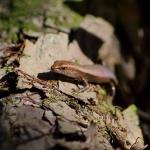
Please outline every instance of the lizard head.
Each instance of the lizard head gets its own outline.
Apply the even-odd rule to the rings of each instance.
[[[64,76],[74,77],[75,68],[74,67],[76,64],[72,62],[64,60],[57,60],[59,61],[55,61],[53,65],[51,67],[51,71],[61,74],[66,75]]]

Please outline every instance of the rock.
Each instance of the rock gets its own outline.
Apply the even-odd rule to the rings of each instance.
[[[58,128],[59,132],[61,132],[63,134],[69,134],[76,133],[80,131],[81,131],[81,127],[78,125],[77,124],[77,123],[69,121],[65,119],[61,118],[62,119],[58,119]]]
[[[50,109],[56,114],[59,116],[64,118],[70,121],[77,122],[80,124],[84,125],[82,126],[86,126],[88,125],[87,121],[86,121],[77,115],[77,114],[74,109],[70,108],[65,102],[61,101],[58,101],[54,103],[53,102],[49,103],[45,103],[45,104],[44,106]]]
[[[56,117],[52,112],[53,111],[48,110],[44,112],[44,118],[49,121],[49,122],[51,125],[55,125]]]
[[[96,62],[99,60],[102,60],[108,68],[114,70],[114,66],[121,63],[122,59],[120,52],[120,47],[119,42],[115,36],[114,33],[114,29],[112,25],[108,22],[102,18],[98,17],[97,18],[93,16],[87,15],[84,20],[81,24],[79,29],[77,33],[77,39],[78,43],[82,49],[83,52],[93,60]]]
[[[75,98],[80,100],[86,104],[94,104],[96,105],[98,101],[96,96],[96,92],[90,91],[86,91],[88,90],[81,92],[77,92],[79,91],[79,87],[78,87],[74,84],[66,82],[59,81],[59,90],[68,95],[75,97]],[[83,87],[84,86],[80,87],[83,88]]]
[[[56,103],[50,103],[48,107],[48,104],[46,107],[50,108],[52,111],[58,115],[63,117],[67,119],[67,120],[74,121],[78,121],[79,118],[74,109],[71,109],[65,102],[59,101]]]
[[[144,140],[141,129],[139,127],[139,119],[137,115],[137,109],[135,105],[130,105],[128,108],[123,111],[124,119],[125,123],[126,121],[126,125],[127,133],[128,133],[126,139],[130,142],[131,146],[130,144],[131,147],[136,147],[138,149],[144,149]]]

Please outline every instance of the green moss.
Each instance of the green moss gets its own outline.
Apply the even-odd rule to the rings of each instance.
[[[49,97],[44,100],[43,103],[44,106],[48,107],[50,104],[51,103],[59,101],[67,100],[68,98],[68,97],[56,91],[52,91],[49,93],[51,93]]]
[[[69,99],[69,101],[67,102],[69,106],[75,109],[75,110],[79,110],[80,109],[80,105],[76,102],[78,101],[74,99]]]
[[[105,124],[103,118],[102,117],[98,120],[97,124],[98,122],[99,127],[105,127]]]
[[[117,106],[112,106],[110,112],[111,118],[117,119],[121,118],[123,114],[122,109],[121,107]]]
[[[4,65],[6,66],[2,68],[4,69],[6,74],[13,72],[14,70],[12,66],[10,66]]]
[[[55,12],[54,12],[49,15],[49,19],[51,19],[54,24],[58,27],[70,28],[74,28],[78,27],[80,23],[83,19],[83,17],[77,13],[68,8],[68,7],[61,2],[59,3],[61,4],[56,4],[56,8]],[[57,7],[60,6],[60,7],[58,10]]]
[[[14,95],[15,96],[11,96],[1,99],[2,104],[5,105],[16,106],[21,102],[21,98],[18,97]]]
[[[24,29],[36,30],[35,29],[37,28],[33,25],[32,20],[32,18],[35,17],[39,17],[39,15],[42,15],[43,11],[42,7],[45,3],[47,0],[42,1],[38,0],[25,0],[19,1],[21,0],[16,0],[10,1],[12,0],[7,0],[7,1],[6,5],[5,3],[0,4],[3,6],[4,4],[4,9],[6,9],[6,11],[1,11],[0,16],[1,19],[0,24],[0,32],[6,32],[6,37],[3,38],[9,39],[12,41],[17,41],[17,32],[18,32],[20,27]],[[16,31],[14,33],[14,29],[15,27]]]
[[[39,31],[39,29],[40,27],[33,24],[32,20],[35,18],[43,17],[43,14],[46,13],[47,17],[51,19],[55,26],[62,28],[68,28],[73,27],[73,28],[78,26],[83,18],[81,16],[70,9],[65,5],[64,5],[62,0],[57,0],[53,1],[45,0],[42,1],[38,0],[25,0],[19,1],[21,0],[16,0],[10,1],[12,0],[7,0],[7,6],[5,3],[3,4],[6,11],[1,11],[0,14],[1,19],[0,24],[0,32],[2,32],[6,31],[6,38],[11,40],[15,42],[16,40],[17,42],[17,33],[19,30],[19,28],[24,28],[22,29],[28,30]],[[17,30],[16,32],[12,32],[13,28],[16,28]],[[46,10],[45,8],[46,5]]]
[[[26,30],[32,30],[37,31],[40,30],[36,27],[38,26],[36,26],[32,23],[31,22],[27,22],[23,24],[23,28]]]
[[[72,20],[73,20],[71,25],[73,28],[77,28],[83,19],[84,18],[80,15],[74,12],[72,15]]]
[[[137,112],[137,108],[136,105],[133,104],[129,106],[128,109],[129,109],[134,112]]]
[[[123,111],[124,117],[125,115],[128,119],[129,120],[133,122],[138,125],[139,123],[139,119],[137,113],[137,107],[133,104],[131,105]]]
[[[105,89],[101,88],[98,90],[98,92],[99,94],[105,96],[107,96],[107,93]]]
[[[35,15],[35,14],[40,12],[40,7],[44,2],[45,1],[35,0],[30,1],[32,0],[21,0],[23,1],[18,0],[14,0],[10,10],[12,11],[10,12],[12,16],[17,17],[24,16],[28,16]]]
[[[45,99],[43,103],[46,104],[47,104],[61,100],[60,96],[53,94],[52,94],[46,99]]]

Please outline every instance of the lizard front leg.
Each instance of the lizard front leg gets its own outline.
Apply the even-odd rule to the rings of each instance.
[[[80,90],[75,91],[78,93],[84,92],[85,91],[89,89],[89,85],[88,81],[84,78],[81,78],[82,83],[83,81],[83,86],[85,87],[78,89]],[[78,87],[79,87],[79,86],[78,85]]]

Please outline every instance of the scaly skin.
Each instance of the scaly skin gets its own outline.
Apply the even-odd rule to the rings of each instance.
[[[86,87],[88,86],[88,82],[93,83],[110,83],[111,86],[113,91],[113,97],[115,94],[115,85],[119,84],[115,76],[110,70],[105,67],[101,65],[80,65],[69,61],[63,60],[58,60],[60,61],[55,61],[53,65],[51,66],[51,70],[54,72],[65,75],[66,76],[71,77],[80,81],[83,81],[85,83]]]

